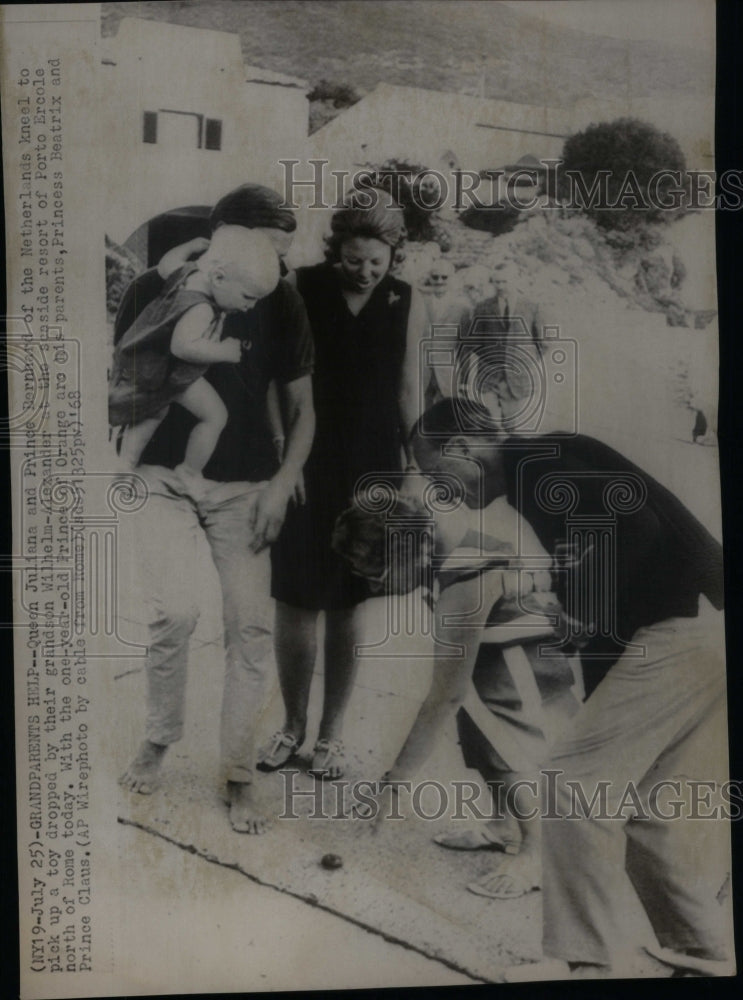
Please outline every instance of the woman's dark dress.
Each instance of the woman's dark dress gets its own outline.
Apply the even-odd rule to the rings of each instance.
[[[371,472],[390,473],[397,479],[401,470],[401,445],[399,395],[412,290],[409,285],[386,274],[356,317],[343,298],[341,272],[327,263],[297,270],[297,286],[305,302],[315,342],[316,361],[313,382],[316,429],[312,450],[304,471],[307,501],[304,507],[291,503],[282,532],[272,550],[272,596],[286,604],[310,610],[330,610],[352,607],[370,596],[367,582],[351,573],[346,563],[331,550],[330,542],[336,517],[350,505],[358,479]]]

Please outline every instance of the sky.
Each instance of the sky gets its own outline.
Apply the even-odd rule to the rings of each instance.
[[[714,51],[715,6],[713,0],[501,0],[508,6],[531,16],[544,16],[551,22],[567,27],[598,34],[636,40],[646,39],[681,46]]]

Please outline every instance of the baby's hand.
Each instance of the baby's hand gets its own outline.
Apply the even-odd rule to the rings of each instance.
[[[241,360],[242,352],[242,345],[240,339],[233,337],[226,337],[221,343],[225,351],[225,361],[232,362],[238,362]]]
[[[204,237],[195,237],[188,245],[190,252],[189,256],[201,255],[209,248],[210,240]]]

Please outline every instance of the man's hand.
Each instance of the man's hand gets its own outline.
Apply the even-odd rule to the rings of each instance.
[[[158,272],[163,279],[167,279],[174,271],[183,266],[193,257],[202,255],[208,248],[211,241],[203,237],[198,237],[168,251],[159,261],[157,267]]]
[[[251,524],[253,531],[253,540],[250,547],[256,554],[275,541],[278,536],[285,518],[288,501],[292,494],[294,487],[294,483],[286,481],[285,477],[275,476],[261,493],[253,509]]]

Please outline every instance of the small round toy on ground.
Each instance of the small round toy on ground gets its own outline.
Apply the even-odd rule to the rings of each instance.
[[[339,855],[332,853],[328,853],[323,856],[321,860],[321,864],[325,869],[332,870],[340,868],[343,866],[343,860]]]

